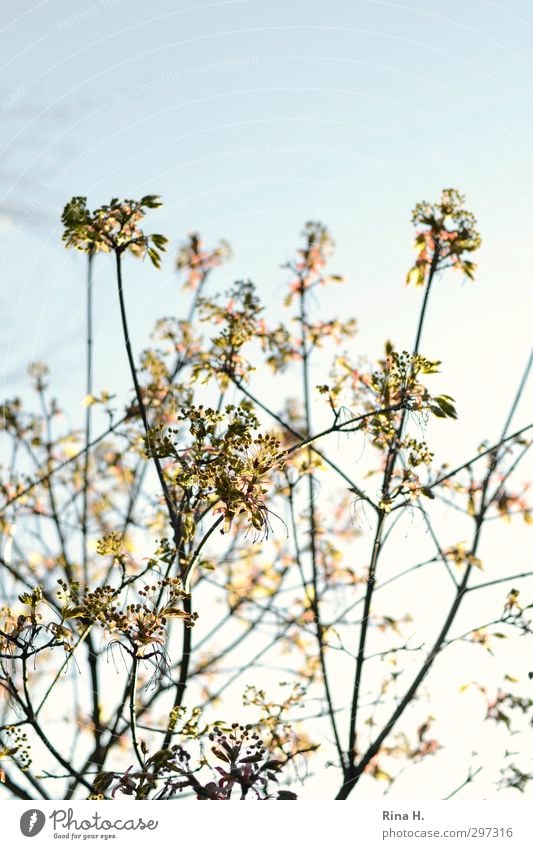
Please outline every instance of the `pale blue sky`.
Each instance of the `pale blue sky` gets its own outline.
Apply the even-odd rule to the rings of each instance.
[[[532,262],[532,69],[533,8],[524,0],[451,2],[336,0],[327,3],[244,0],[220,3],[107,0],[2,3],[2,66],[0,98],[0,253],[3,319],[0,386],[13,393],[27,359],[48,359],[63,390],[79,395],[77,366],[83,363],[83,265],[81,257],[65,253],[60,242],[59,212],[72,194],[86,194],[95,207],[111,197],[160,192],[166,204],[146,226],[176,238],[196,228],[210,241],[225,236],[235,248],[235,262],[220,275],[221,286],[238,277],[253,277],[267,301],[280,295],[285,279],[278,265],[292,252],[305,219],[317,218],[330,225],[339,248],[332,266],[348,276],[348,284],[328,293],[328,310],[355,314],[360,323],[359,350],[377,355],[386,336],[409,348],[420,293],[403,288],[403,277],[411,261],[409,211],[419,198],[435,199],[443,186],[459,186],[477,215],[484,238],[478,281],[472,286],[451,275],[435,290],[424,353],[446,360],[449,393],[475,412],[496,384],[508,402],[527,354]],[[169,260],[161,275],[133,263],[129,269],[128,296],[136,345],[141,348],[154,318],[177,309],[180,297]],[[110,262],[98,263],[97,316],[97,378],[114,390],[127,376],[121,350],[113,345],[117,318]],[[116,383],[109,371],[110,356],[117,364]]]

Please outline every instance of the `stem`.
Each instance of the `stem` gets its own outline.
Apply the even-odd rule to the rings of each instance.
[[[419,353],[419,349],[429,297],[431,287],[435,273],[436,273],[440,256],[440,249],[437,242],[435,246],[432,259],[428,276],[428,281],[426,286],[421,310],[419,318],[413,353],[414,356]]]
[[[529,424],[517,431],[501,440],[497,443],[479,453],[466,462],[443,475],[430,484],[428,488],[432,488],[453,477],[461,471],[469,467],[478,460],[494,452],[504,444],[520,437],[533,427],[533,424]],[[409,502],[404,502],[392,509],[398,509]]]
[[[3,769],[3,776],[1,784],[5,786],[9,790],[18,798],[24,800],[30,800],[33,798],[27,793],[28,792],[11,779],[8,773]]]
[[[131,346],[128,324],[123,292],[123,287],[121,263],[121,252],[118,248],[115,252],[118,289],[121,318],[125,344],[130,370],[134,385],[137,401],[149,448],[151,447],[149,440],[150,425],[149,425],[146,406],[143,399]],[[171,525],[173,529],[176,543],[179,549],[179,518],[175,510],[159,459],[150,449],[151,456],[154,462],[161,487],[168,511]]]
[[[479,584],[474,585],[467,588],[467,592],[472,592],[477,590],[507,582],[533,576],[533,571],[528,571],[524,572],[518,573],[497,579],[492,580]]]
[[[403,698],[378,736],[357,765],[352,768],[347,779],[337,795],[336,800],[346,800],[368,764],[379,751],[383,743],[407,707],[413,699],[419,687],[431,668],[436,657],[440,651],[450,629],[466,591],[468,579],[473,567],[468,566],[461,584],[457,591],[456,595],[444,624],[432,648],[418,673]],[[477,546],[473,546],[474,554]]]
[[[89,251],[88,255],[87,268],[87,274],[86,337],[86,391],[87,401],[85,421],[85,450],[83,476],[82,534],[83,542],[83,568],[84,584],[88,585],[88,547],[87,543],[88,517],[89,464],[90,456],[89,452],[91,437],[92,405],[89,401],[93,391],[93,333],[92,329],[93,319],[92,291],[93,269],[93,251]]]
[[[192,647],[192,629],[184,623],[183,637],[182,656],[180,666],[180,672],[178,681],[176,685],[176,692],[173,705],[174,709],[182,705],[187,683]],[[167,749],[171,741],[173,732],[169,727],[165,735],[162,749]],[[184,597],[184,609],[185,613],[190,615],[192,610],[190,596]]]
[[[182,705],[187,684],[192,648],[192,628],[186,619],[183,623],[183,636],[182,653],[179,678],[176,684],[176,691],[173,706],[173,709]],[[185,613],[190,615],[192,611],[192,602],[190,592],[190,586],[193,570],[199,556],[205,544],[211,535],[222,522],[224,517],[220,516],[207,531],[193,553],[191,560],[185,572],[185,589],[188,595],[184,597],[183,603]],[[166,732],[162,748],[168,748],[172,738],[172,732],[169,727]]]
[[[104,728],[102,727],[100,701],[99,695],[100,691],[98,669],[98,655],[95,649],[92,637],[92,633],[88,633],[87,639],[88,657],[88,662],[90,675],[92,699],[92,716],[94,743],[94,754],[90,762],[100,770],[103,764],[103,752],[101,744],[101,739]]]
[[[367,766],[375,755],[379,752],[383,743],[416,695],[419,687],[432,667],[437,656],[445,645],[446,639],[455,619],[463,599],[469,590],[468,582],[474,566],[470,563],[467,567],[463,578],[456,591],[455,597],[442,627],[433,646],[412,683],[378,736],[368,749],[357,765],[354,764],[350,767],[345,781],[336,797],[337,800],[346,800]],[[495,470],[495,465],[491,464],[484,478],[481,494],[479,510],[474,517],[475,529],[471,553],[475,556],[479,546],[486,511],[488,507],[486,502],[487,492],[491,478]]]
[[[392,445],[388,455],[383,481],[382,491],[384,496],[387,495],[398,455],[407,415],[407,408],[403,406],[399,425]],[[439,248],[436,244],[432,259],[423,301],[418,323],[416,336],[412,356],[414,357],[418,354],[430,292],[434,277],[437,270],[439,257]]]
[[[533,360],[533,348],[529,356],[528,360],[517,391],[505,423],[500,441],[500,444],[503,443],[506,437],[515,413],[523,393],[526,385]]]
[[[472,782],[477,775],[482,771],[483,767],[478,767],[473,773],[470,768],[466,779],[458,786],[446,796],[444,797],[444,801],[451,799],[467,785]]]
[[[358,712],[361,684],[365,659],[365,652],[372,598],[375,589],[376,573],[383,540],[383,533],[387,515],[381,508],[378,512],[377,525],[373,545],[364,605],[357,655],[353,689],[349,734],[347,781],[344,786],[348,786],[350,792],[353,786],[351,782],[355,769]],[[388,453],[383,477],[382,490],[383,498],[387,496],[401,445],[401,441],[407,414],[407,409],[403,406],[398,427]],[[419,318],[413,352],[413,357],[417,354],[420,344],[431,286],[437,269],[439,258],[439,248],[436,244],[432,259],[422,306]]]
[[[184,574],[184,588],[185,592],[190,593],[190,588],[193,572],[201,552],[204,546],[210,537],[223,521],[225,516],[221,515],[206,532],[200,541],[193,553],[190,562],[186,568]]]
[[[304,438],[299,442],[279,453],[280,458],[285,457],[298,450],[315,442],[325,436],[335,433],[353,433],[360,429],[360,427],[352,428],[348,429],[349,426],[356,423],[363,423],[366,419],[392,412],[396,412],[403,408],[402,404],[396,404],[380,409],[373,410],[358,415],[338,424],[337,422],[325,429],[317,433]]]
[[[89,579],[88,568],[88,527],[89,505],[89,478],[92,408],[90,401],[93,391],[93,266],[94,252],[90,250],[87,257],[86,316],[86,390],[87,402],[85,420],[85,449],[83,474],[82,533],[82,561],[84,585],[88,586]],[[93,733],[95,744],[95,754],[92,762],[101,769],[101,735],[102,731],[101,722],[98,669],[98,656],[95,650],[92,635],[89,631],[87,636],[88,660],[91,684]]]
[[[320,664],[331,726],[340,763],[344,772],[344,755],[337,727],[332,696],[330,688],[324,651],[323,628],[321,621],[318,591],[318,562],[315,499],[315,481],[313,473],[309,472],[307,477],[308,489],[309,529],[312,576],[312,590],[311,607],[314,617]],[[307,323],[304,280],[302,276],[300,292],[300,311],[302,366],[302,373],[306,430],[309,436],[312,427],[311,416],[311,403],[309,381],[309,354],[306,329]],[[307,448],[308,463],[311,467],[312,457],[312,448],[309,444]],[[305,584],[304,591],[308,595]]]
[[[137,738],[136,710],[135,705],[136,689],[138,669],[138,665],[139,661],[137,656],[133,656],[131,676],[129,700],[130,726],[131,728],[132,742],[136,757],[141,768],[144,769],[144,761],[141,754]]]
[[[52,482],[48,479],[47,483],[52,517],[56,530],[64,564],[65,574],[70,583],[73,579],[73,574],[67,551],[67,546],[65,537]],[[46,405],[45,391],[43,387],[39,387],[39,394],[43,415],[45,421],[47,464],[49,468],[52,461],[52,450],[53,442],[52,437],[51,414]]]
[[[350,720],[347,775],[351,774],[354,768],[356,752],[357,717],[362,674],[365,658],[365,651],[372,597],[374,593],[376,572],[382,541],[382,537],[385,524],[385,513],[380,510],[374,541],[365,598],[356,663],[356,669],[354,681]]]

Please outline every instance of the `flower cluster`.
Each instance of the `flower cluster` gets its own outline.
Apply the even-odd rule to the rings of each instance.
[[[159,269],[161,260],[160,253],[166,250],[167,239],[159,234],[145,235],[139,226],[148,209],[158,208],[162,205],[157,195],[146,195],[139,201],[128,199],[121,201],[117,198],[113,198],[110,203],[90,212],[86,204],[86,197],[73,197],[65,206],[61,219],[65,229],[62,238],[66,245],[88,253],[105,252],[121,253],[128,250],[135,256],[143,258],[147,255],[155,266]]]
[[[440,201],[434,205],[424,201],[416,205],[412,214],[412,221],[415,226],[423,225],[423,229],[417,231],[414,248],[418,258],[407,275],[406,282],[421,286],[425,284],[431,269],[434,271],[452,267],[463,272],[468,278],[473,279],[476,265],[466,257],[481,246],[481,237],[476,228],[476,220],[473,214],[464,208],[465,197],[454,189],[447,189],[442,192]]]
[[[111,636],[125,639],[121,644],[135,657],[149,657],[153,652],[160,653],[166,642],[167,619],[179,618],[185,621],[187,625],[193,626],[198,614],[189,614],[177,605],[188,595],[182,590],[180,579],[167,577],[156,581],[152,585],[147,584],[137,592],[141,600],[122,607],[117,603],[117,589],[108,584],[92,590],[85,590],[80,598],[77,585],[72,585],[68,591],[65,582],[60,583],[62,592],[67,596],[67,601],[62,610],[63,621],[78,619],[85,625],[98,624]]]
[[[401,353],[395,351],[391,344],[386,343],[385,358],[379,362],[379,369],[370,374],[358,375],[358,381],[370,392],[370,399],[366,401],[366,410],[378,409],[383,411],[368,419],[365,428],[370,432],[373,442],[380,449],[392,444],[396,437],[398,413],[401,409],[419,413],[426,411],[442,418],[458,418],[451,396],[445,395],[432,396],[427,388],[420,381],[420,375],[429,375],[437,373],[440,362],[430,360],[419,354],[412,355],[405,351]]]
[[[191,233],[187,242],[180,246],[176,265],[178,270],[184,272],[186,276],[184,286],[194,290],[199,288],[209,272],[231,258],[232,254],[230,244],[222,239],[216,248],[209,250],[205,249],[198,233]]]
[[[190,447],[180,452],[172,475],[175,485],[180,487],[188,504],[197,506],[220,503],[214,510],[224,515],[224,531],[229,531],[234,517],[241,512],[245,513],[256,530],[264,529],[267,524],[268,511],[264,500],[271,473],[282,466],[277,438],[270,434],[257,433],[259,422],[249,403],[243,400],[238,406],[227,405],[223,414],[204,406],[183,408],[178,418],[188,423],[192,439]],[[192,522],[192,510],[189,514]]]
[[[299,249],[296,261],[286,265],[296,275],[289,285],[289,293],[285,300],[285,305],[289,306],[295,293],[299,294],[317,285],[329,282],[343,282],[343,278],[338,275],[326,275],[322,272],[334,250],[335,244],[327,228],[320,222],[311,221],[306,223],[302,235],[304,239],[304,246]]]
[[[291,791],[279,790],[273,795],[268,784],[278,781],[279,775],[288,759],[273,758],[264,745],[260,736],[250,724],[245,726],[234,723],[230,728],[222,729],[218,723],[208,734],[212,754],[223,766],[210,764],[205,754],[198,764],[193,766],[193,757],[182,744],[161,750],[146,758],[141,769],[134,771],[131,767],[124,773],[101,773],[95,778],[90,799],[103,799],[107,791],[111,789],[111,799],[119,793],[138,799],[146,799],[154,792],[153,798],[159,800],[175,798],[185,791],[193,792],[197,800],[246,800],[250,798],[257,800],[293,800],[297,798]],[[202,769],[210,769],[211,776],[203,775]],[[143,754],[147,754],[146,747],[142,745]]]
[[[7,726],[4,733],[7,739],[4,742],[0,737],[0,761],[5,760],[13,760],[22,771],[27,771],[32,763],[31,751],[31,746],[28,741],[28,735],[18,726]],[[4,773],[0,767],[0,782],[4,781]]]
[[[200,300],[200,313],[202,322],[210,322],[222,328],[212,339],[209,348],[192,367],[193,381],[202,377],[203,383],[215,376],[221,388],[226,389],[231,379],[239,380],[247,376],[253,368],[243,355],[242,350],[244,346],[256,337],[259,329],[259,316],[263,310],[256,293],[254,285],[249,281],[238,281],[228,294],[230,299],[223,305],[218,298]]]

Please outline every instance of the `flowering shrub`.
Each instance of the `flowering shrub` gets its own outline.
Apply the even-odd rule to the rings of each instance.
[[[29,378],[39,406],[34,410],[15,397],[2,403],[1,537],[0,682],[4,697],[0,717],[0,786],[18,798],[104,798],[230,800],[292,800],[303,794],[314,773],[335,775],[333,795],[341,801],[371,780],[391,787],[405,769],[442,753],[438,716],[447,706],[421,697],[434,679],[434,661],[458,641],[465,651],[494,653],[502,639],[531,634],[531,617],[520,583],[532,573],[497,570],[481,546],[485,524],[496,519],[532,521],[526,488],[517,471],[529,445],[527,427],[513,433],[512,418],[524,386],[520,387],[498,443],[486,444],[455,469],[435,464],[431,425],[452,428],[459,414],[423,333],[430,292],[449,267],[472,279],[476,267],[469,257],[481,244],[475,220],[458,191],[447,189],[437,204],[419,203],[413,213],[416,259],[407,280],[425,288],[414,347],[403,351],[387,340],[383,357],[373,364],[352,355],[356,321],[317,313],[314,303],[323,287],[344,281],[328,271],[335,244],[323,223],[307,222],[294,257],[285,264],[287,319],[272,318],[251,281],[237,281],[226,294],[210,290],[213,272],[232,257],[226,241],[209,249],[195,232],[178,248],[177,273],[190,300],[185,316],[166,316],[157,323],[149,346],[135,357],[124,296],[128,253],[160,267],[168,240],[141,229],[147,212],[162,205],[157,195],[110,203],[90,212],[83,197],[72,198],[63,211],[64,244],[86,253],[89,296],[96,254],[114,254],[123,339],[133,387],[123,406],[107,390],[92,388],[91,296],[88,300],[87,376],[84,429],[72,428],[50,390],[51,378],[44,363],[31,364]],[[482,683],[467,681],[485,700],[478,719],[502,724],[513,734],[524,730],[533,706],[519,679],[509,673],[496,693]],[[513,749],[504,755],[498,785],[524,790],[530,777]],[[491,621],[482,621],[466,600],[490,587],[501,589],[501,602]],[[426,605],[411,580],[431,579],[431,624],[423,624]],[[395,531],[404,513],[424,531],[411,541]],[[397,581],[415,610],[401,610],[384,588]],[[459,514],[469,540],[460,539],[442,506]]]

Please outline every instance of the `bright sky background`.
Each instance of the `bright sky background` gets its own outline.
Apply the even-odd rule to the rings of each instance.
[[[332,305],[358,316],[361,350],[377,354],[385,335],[410,347],[419,293],[403,289],[403,276],[411,261],[409,213],[416,200],[436,198],[442,187],[453,184],[465,192],[485,238],[477,283],[471,286],[452,276],[436,291],[428,334],[434,341],[428,355],[444,358],[452,382],[468,370],[468,385],[455,390],[459,404],[488,405],[486,391],[510,398],[527,354],[532,262],[532,60],[533,8],[526,2],[414,2],[253,2],[192,3],[51,0],[37,3],[3,3],[0,184],[2,311],[7,333],[2,334],[0,383],[10,389],[29,357],[50,360],[57,378],[75,388],[78,376],[72,365],[82,355],[83,324],[81,260],[62,249],[58,218],[64,202],[74,194],[84,194],[95,207],[112,197],[161,192],[167,206],[152,217],[154,228],[176,238],[198,228],[209,242],[225,236],[237,254],[227,278],[252,277],[266,298],[276,297],[285,279],[277,266],[292,252],[304,220],[318,217],[330,226],[338,244],[337,265],[348,278],[347,290],[331,292]],[[166,274],[153,275],[147,291],[144,269],[132,265],[128,290],[134,334],[140,341],[152,323],[178,296],[169,261]],[[97,298],[100,362],[106,362],[115,318],[115,301],[106,297],[107,262]]]
[[[240,277],[253,278],[267,304],[280,300],[287,277],[278,265],[294,253],[304,221],[318,218],[330,227],[338,246],[331,268],[346,275],[346,286],[328,290],[324,318],[354,314],[359,321],[358,352],[378,356],[386,338],[410,349],[421,293],[402,284],[412,260],[410,210],[419,199],[436,200],[444,186],[459,187],[477,217],[484,240],[475,284],[450,273],[434,290],[422,353],[444,361],[441,390],[455,397],[462,421],[436,433],[435,439],[452,464],[474,453],[481,438],[497,439],[528,355],[532,308],[533,226],[533,58],[533,6],[526,0],[470,0],[383,2],[371,0],[186,2],[125,0],[22,0],[2,3],[0,26],[0,305],[3,327],[0,339],[0,396],[21,393],[27,361],[46,360],[52,367],[55,389],[75,417],[81,417],[84,318],[83,259],[61,245],[59,215],[71,195],[87,195],[91,208],[116,197],[161,193],[166,206],[150,215],[146,229],[170,235],[174,246],[190,230],[199,230],[210,245],[223,236],[232,244],[236,259],[217,275],[221,287]],[[179,310],[181,294],[173,272],[173,255],[159,274],[128,261],[126,285],[133,337],[140,351],[156,318]],[[127,366],[118,331],[111,262],[97,261],[96,310],[96,386],[118,392],[128,385]],[[516,426],[526,423],[526,403],[516,417]]]

